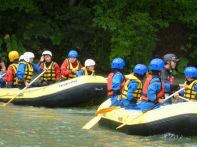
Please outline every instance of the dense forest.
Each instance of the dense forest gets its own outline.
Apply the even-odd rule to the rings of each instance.
[[[178,71],[181,71],[187,64],[192,65],[197,65],[197,4],[197,0],[109,0],[26,0],[0,0],[0,43],[1,45],[0,52],[7,63],[7,53],[11,50],[17,50],[21,53],[28,51],[34,52],[38,61],[41,54],[44,49],[52,50],[56,61],[61,64],[70,49],[75,49],[79,51],[81,61],[84,62],[85,59],[92,58],[96,61],[98,71],[103,72],[108,71],[111,59],[118,56],[125,58],[128,71],[135,63],[143,63],[147,64],[152,57],[162,57],[166,52],[175,53],[182,59],[179,64]]]

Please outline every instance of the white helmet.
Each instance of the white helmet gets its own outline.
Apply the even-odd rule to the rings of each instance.
[[[33,53],[31,52],[25,52],[24,55],[24,60],[27,62],[31,61],[30,60],[30,58],[34,58],[35,57]]]
[[[52,55],[51,51],[46,50],[41,54],[44,55],[50,55],[52,58]]]
[[[19,57],[19,61],[24,60],[24,56],[25,58],[24,54]]]
[[[85,61],[85,65],[86,67],[89,66],[94,66],[96,64],[94,60],[90,59],[88,59]]]

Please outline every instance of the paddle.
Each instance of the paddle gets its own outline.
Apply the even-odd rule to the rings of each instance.
[[[16,95],[7,102],[8,103],[3,104],[3,107],[5,107],[10,104],[13,100],[23,92],[31,85],[39,78],[49,69],[47,68],[48,69],[44,69],[44,71],[40,74],[33,80],[25,87],[16,94],[18,95]]]
[[[156,107],[158,104],[155,105],[146,111],[141,114],[137,116],[133,119],[132,118],[131,122],[136,119],[144,115],[145,114],[149,111]],[[176,94],[177,94],[181,91],[184,90],[184,87],[180,89],[166,98],[165,98],[164,102],[165,102]],[[126,122],[118,126],[116,129],[122,128],[124,126],[129,122],[129,117]]]
[[[106,108],[101,109],[98,111],[96,113],[97,116],[96,116],[93,118],[87,123],[81,128],[83,129],[91,129],[94,125],[98,123],[101,118],[103,114],[111,111],[116,109],[118,108],[114,106],[110,107],[112,104],[111,105],[111,100],[110,99],[106,100],[103,104],[100,104]]]
[[[87,123],[81,128],[83,129],[90,129],[95,125],[96,125],[101,118],[103,114],[120,108],[122,107],[116,107],[112,106],[112,107],[102,109],[97,112],[96,111],[97,116],[93,118]]]
[[[105,113],[118,109],[122,108],[118,106],[111,106],[113,107],[104,108],[97,111],[96,114],[97,115]]]
[[[100,119],[101,119],[102,115],[100,114],[98,115],[90,120],[90,121],[83,126],[82,129],[90,129],[96,124],[97,124]]]
[[[185,98],[181,96],[178,97],[188,102],[192,102],[190,100]]]
[[[6,73],[3,73],[5,74],[0,75],[0,79],[3,78]]]

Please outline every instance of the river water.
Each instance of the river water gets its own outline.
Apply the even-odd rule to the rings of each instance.
[[[76,108],[54,109],[45,108],[41,108],[26,106],[18,106],[10,105],[7,107],[1,107],[0,112],[0,119],[1,117],[0,126],[0,146],[13,147],[68,147],[87,147],[116,147],[139,146],[143,146],[147,147],[151,146],[155,147],[160,146],[171,146],[178,147],[182,146],[191,147],[197,146],[197,136],[191,137],[186,137],[178,136],[171,134],[165,134],[161,135],[149,136],[145,137],[139,136],[126,135],[126,134],[100,127],[97,125],[90,130],[82,130],[81,127],[86,123],[93,117],[97,107]]]

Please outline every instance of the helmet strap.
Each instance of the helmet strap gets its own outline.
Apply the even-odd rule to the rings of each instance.
[[[134,73],[134,77],[135,76],[140,80],[142,81],[146,74],[142,75],[141,75]]]
[[[172,59],[170,62],[170,70],[172,71],[173,70],[171,64]]]
[[[152,75],[156,76],[160,76],[161,74],[161,72],[160,71],[152,70]]]

